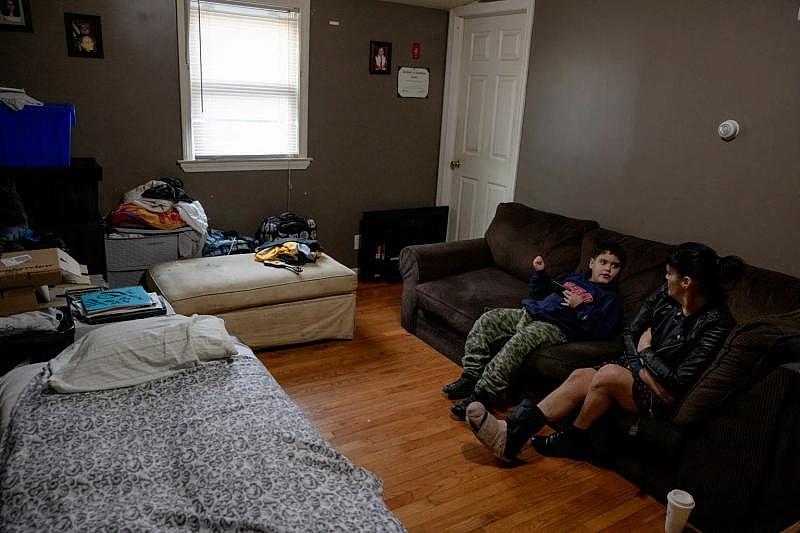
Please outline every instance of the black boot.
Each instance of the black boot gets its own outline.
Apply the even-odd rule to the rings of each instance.
[[[587,461],[591,459],[591,444],[589,438],[589,431],[571,426],[565,430],[543,437],[537,436],[532,438],[532,446],[542,455],[568,458],[583,461]]]
[[[505,448],[503,456],[509,458],[516,458],[522,448],[532,434],[540,430],[548,421],[545,416],[535,403],[525,398],[506,419],[507,427],[507,435]]]
[[[458,419],[462,421],[466,419],[466,411],[469,404],[476,401],[481,403],[486,407],[487,411],[491,408],[491,400],[485,392],[478,389],[475,389],[465,398],[456,403],[451,406],[451,413]]]
[[[461,377],[457,380],[444,386],[441,390],[452,400],[459,400],[468,397],[474,390],[477,379],[475,377],[462,373]]]

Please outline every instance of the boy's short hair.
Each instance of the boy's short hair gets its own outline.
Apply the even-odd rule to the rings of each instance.
[[[624,267],[626,260],[626,254],[618,243],[611,241],[600,241],[596,242],[591,256],[593,259],[606,252],[616,256],[620,262],[620,268]]]

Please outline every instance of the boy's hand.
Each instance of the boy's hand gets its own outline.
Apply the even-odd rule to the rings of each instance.
[[[562,293],[564,299],[561,305],[566,306],[572,308],[576,308],[583,303],[582,297],[578,294],[571,291],[567,290]]]
[[[545,263],[543,258],[539,255],[534,258],[532,264],[534,270],[538,272],[539,272],[545,269]]]

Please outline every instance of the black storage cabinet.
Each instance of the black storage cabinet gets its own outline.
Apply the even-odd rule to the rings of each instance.
[[[51,233],[63,239],[71,256],[88,267],[90,273],[105,273],[104,228],[99,211],[99,183],[102,179],[102,168],[94,158],[71,158],[71,167],[61,168],[53,167],[7,168],[0,169],[3,176],[13,179],[28,219],[28,227],[40,234]]]
[[[446,240],[448,206],[428,207],[364,212],[360,224],[359,279],[366,280],[400,281],[401,277],[398,268],[399,255],[402,248],[409,245],[442,242]]]
[[[75,326],[69,305],[59,308],[63,314],[59,327],[56,331],[44,332],[30,332],[9,336],[0,336],[0,375],[4,374],[19,364],[25,362],[31,363],[44,362],[56,356],[65,348],[73,343],[75,335]]]

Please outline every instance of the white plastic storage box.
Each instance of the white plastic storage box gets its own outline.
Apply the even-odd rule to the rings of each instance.
[[[105,237],[105,246],[107,273],[107,281],[111,287],[119,287],[140,284],[146,271],[154,264],[179,259],[179,239],[181,234],[193,230],[188,227],[173,231],[157,230],[147,230],[123,228],[115,228]]]

